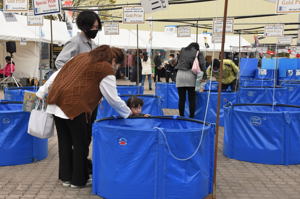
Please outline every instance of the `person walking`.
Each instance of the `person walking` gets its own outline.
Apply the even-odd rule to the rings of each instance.
[[[146,77],[147,77],[149,85],[149,90],[152,90],[152,71],[151,58],[150,60],[147,54],[147,52],[144,52],[142,55],[142,82],[142,86],[144,86],[144,84]]]
[[[199,48],[199,44],[197,43],[191,43],[186,47],[182,49],[181,49],[179,57],[178,62],[175,68],[179,71],[177,71],[176,80],[176,86],[178,91],[179,99],[178,103],[179,111],[180,116],[184,116],[186,96],[186,94],[188,94],[189,106],[190,115],[189,116],[190,118],[194,118],[196,99],[196,93],[195,89],[196,81],[196,75],[191,71],[193,63],[196,57],[197,51],[200,51]],[[204,72],[204,77],[205,75],[205,62],[203,54],[199,52],[198,57],[199,62],[201,70]]]
[[[64,65],[60,70],[56,71],[36,93],[37,97],[43,99],[48,93],[47,102],[47,107],[46,112],[54,115],[54,119],[57,130],[59,158],[59,178],[62,182],[63,186],[68,186],[75,188],[86,186],[89,178],[88,167],[88,154],[90,138],[89,132],[89,128],[92,112],[98,104],[103,96],[107,101],[123,118],[127,118],[131,113],[125,102],[119,97],[117,93],[115,73],[117,69],[118,65],[122,63],[124,59],[124,55],[121,49],[103,45],[87,53],[83,53],[76,56]]]
[[[162,66],[162,62],[161,55],[159,51],[157,51],[155,56],[154,59],[154,67],[155,65],[154,71],[155,69],[154,74],[155,72],[154,77],[154,81],[156,82],[160,82],[161,80],[160,81]]]

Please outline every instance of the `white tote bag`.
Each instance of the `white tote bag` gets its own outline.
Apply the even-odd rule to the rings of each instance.
[[[44,101],[43,101],[41,109],[38,109],[39,105],[39,103],[37,103],[36,107],[31,112],[28,127],[28,134],[40,138],[50,138],[54,133],[54,120],[53,115],[46,112],[45,110]]]

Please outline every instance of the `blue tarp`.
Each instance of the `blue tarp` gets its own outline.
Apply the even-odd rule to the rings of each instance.
[[[144,88],[143,86],[127,85],[118,85],[117,87],[118,95],[140,95],[144,94]]]
[[[271,106],[231,106],[225,109],[224,145],[224,155],[230,158],[245,161],[266,164],[279,164],[281,165],[300,164],[300,149],[299,145],[300,141],[300,131],[299,127],[300,123],[300,107],[296,108],[291,107]]]
[[[255,78],[258,79],[269,80],[267,79],[272,80],[276,80],[277,77],[275,76],[278,71],[279,70],[265,69],[257,69],[255,73]]]
[[[265,69],[277,69],[278,67],[277,68],[278,63],[278,59],[274,58],[273,59],[263,58],[262,61],[262,67],[260,68]]]
[[[252,78],[256,75],[255,74],[258,64],[258,59],[256,58],[241,58],[240,61],[240,77],[243,78],[245,77]]]
[[[1,131],[0,136],[0,166],[4,166],[24,164],[33,162],[44,159],[48,156],[48,140],[36,138],[28,134],[27,131],[30,112],[22,112],[22,104],[18,104],[10,102],[9,103],[1,101],[0,104],[0,127]]]
[[[274,86],[274,80],[270,80],[254,79],[250,79],[246,80],[244,79],[242,80],[241,78],[240,83],[240,85],[238,86],[243,87],[270,87]]]
[[[287,71],[290,70],[296,70],[297,68],[298,63],[297,59],[284,58],[280,58],[279,61],[279,77],[287,77]]]
[[[283,86],[287,88],[288,92],[288,98],[287,103],[290,105],[300,105],[300,84],[284,84]]]
[[[38,89],[38,87],[32,86],[30,87],[17,87],[5,88],[4,91],[4,98],[5,100],[14,101],[23,101],[24,96],[24,92],[25,90],[30,91],[37,91]]]
[[[162,100],[162,104],[163,108],[170,109],[177,109],[178,107],[178,94],[177,90],[176,85],[175,83],[156,83],[155,94],[156,96],[160,96]]]
[[[216,92],[211,92],[210,95],[209,102],[208,100],[209,92],[197,92],[196,105],[195,115],[195,119],[200,119],[198,120],[204,121],[205,113],[207,104],[208,102],[208,109],[206,119],[207,122],[214,123],[216,122],[217,109],[218,93]],[[223,126],[224,124],[224,117],[223,106],[228,103],[235,103],[236,97],[236,93],[232,92],[222,92],[221,95],[221,99],[220,120],[220,125]],[[189,108],[188,103],[185,108],[185,115],[189,115]]]
[[[256,88],[252,87],[254,88],[240,88],[239,93],[238,91],[237,103],[247,104],[251,103],[252,104],[271,104],[275,103],[282,104],[288,104],[288,92],[287,88],[274,88],[264,87]],[[274,101],[273,98],[273,94],[274,96]]]
[[[218,91],[218,87],[219,83],[216,81],[207,81],[204,87],[205,92],[206,91],[210,91],[208,90],[213,91]]]
[[[161,99],[160,97],[151,95],[138,95],[136,96],[144,101],[144,104],[142,108],[142,113],[147,114],[149,114],[153,116],[159,116],[163,115],[163,113]],[[119,114],[108,104],[106,100],[103,100],[101,104],[98,106],[98,110],[97,119],[106,118],[104,117],[118,116]],[[121,95],[122,100],[127,101],[128,98],[132,96],[133,95]]]
[[[110,199],[198,199],[202,199],[212,192],[214,145],[214,125],[206,125],[202,134],[202,124],[196,121],[191,121],[180,119],[174,119],[170,117],[155,118],[120,119],[106,120],[95,123],[93,127],[93,193],[102,197]],[[177,160],[175,158],[188,159],[183,161]],[[158,126],[161,130],[153,129]],[[188,157],[195,152],[195,156]]]

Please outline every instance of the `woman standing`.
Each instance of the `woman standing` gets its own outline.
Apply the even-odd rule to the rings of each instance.
[[[70,186],[74,188],[85,186],[89,178],[88,167],[88,158],[87,160],[90,139],[89,134],[89,126],[92,112],[97,106],[103,95],[108,102],[122,117],[127,118],[131,113],[125,102],[121,100],[117,93],[115,73],[118,65],[122,63],[124,59],[124,53],[119,49],[104,45],[95,49],[88,53],[83,53],[76,56],[64,65],[64,67],[54,73],[40,89],[36,92],[37,97],[44,98],[48,92],[47,103],[47,112],[54,115],[54,119],[57,130],[59,155],[59,178],[62,182],[64,186]]]
[[[144,52],[142,55],[142,82],[142,86],[144,86],[144,84],[146,77],[147,77],[149,85],[149,90],[152,90],[152,73],[151,58],[150,60],[147,54],[147,52]]]
[[[190,118],[194,118],[196,99],[195,85],[196,83],[196,75],[191,71],[193,63],[197,53],[197,51],[199,51],[199,44],[197,43],[191,43],[186,47],[181,50],[178,62],[176,66],[177,71],[176,80],[176,86],[178,90],[179,100],[178,104],[179,108],[179,112],[180,116],[184,116],[185,105],[186,97],[186,93],[188,94],[189,106],[190,115],[189,116]],[[199,52],[198,56],[198,58],[201,70],[205,73],[205,62],[203,54]]]

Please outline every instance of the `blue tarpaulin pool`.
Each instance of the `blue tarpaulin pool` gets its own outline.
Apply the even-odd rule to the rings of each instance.
[[[118,95],[142,95],[144,92],[144,88],[143,86],[127,85],[118,85],[117,87]]]
[[[163,114],[161,98],[157,96],[149,95],[135,95],[136,96],[144,101],[144,104],[142,108],[142,113],[147,114],[149,114],[153,116],[162,116]],[[119,114],[108,104],[106,100],[103,100],[101,104],[98,106],[98,110],[97,119],[106,118],[104,117],[118,116]],[[125,101],[130,97],[134,95],[122,95],[120,97]]]
[[[22,102],[16,102],[0,101],[0,127],[1,131],[0,136],[0,166],[17,165],[22,164],[31,163],[36,161],[45,159],[48,155],[48,140],[36,138],[32,136],[27,133],[28,124],[30,113],[22,111]]]
[[[247,104],[252,103],[263,104],[261,103],[267,104],[271,103],[288,104],[288,92],[287,88],[281,88],[261,87],[251,87],[247,88],[240,88],[239,92],[238,93],[237,103]],[[273,98],[274,95],[274,100]]]
[[[208,109],[206,117],[206,121],[211,123],[215,123],[216,121],[217,111],[218,93],[216,92],[212,92],[211,91],[209,100],[208,102],[209,93],[210,92],[197,92],[196,101],[195,119],[198,119],[202,121],[204,120],[207,104],[208,103]],[[235,103],[237,94],[234,92],[222,92],[221,95],[221,99],[220,120],[220,125],[223,126],[224,124],[224,117],[223,106],[228,103]],[[188,103],[185,108],[185,115],[189,115],[189,108]]]
[[[299,145],[300,141],[300,131],[299,127],[300,123],[300,106],[278,105],[274,106],[270,105],[253,105],[236,105],[225,108],[224,146],[224,155],[230,158],[245,161],[266,164],[277,164],[281,165],[300,164],[300,149]]]
[[[170,109],[177,109],[178,107],[178,94],[176,86],[176,84],[172,83],[156,83],[155,88],[155,94],[156,96],[160,96],[162,100],[162,104],[163,108]]]
[[[5,88],[4,91],[4,98],[5,100],[14,101],[23,101],[24,95],[24,91],[37,91],[38,89],[38,87],[32,86],[30,87],[17,87]]]
[[[244,80],[246,79],[241,79],[240,82],[240,87],[270,87],[274,86],[274,82],[276,81],[269,79],[270,80],[256,79],[250,79]]]
[[[213,170],[214,142],[214,125],[208,124],[205,125],[199,121],[180,118],[164,117],[152,117],[148,118],[114,119],[101,120],[95,123],[93,127],[93,193],[102,197],[110,199],[202,199],[212,192]]]

